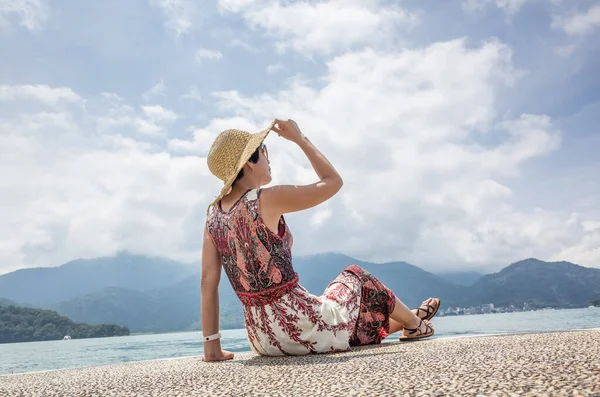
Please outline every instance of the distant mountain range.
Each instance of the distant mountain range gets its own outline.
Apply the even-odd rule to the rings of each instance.
[[[112,257],[105,257],[94,259],[80,259],[69,262],[59,267],[22,269],[0,276],[0,297],[8,298],[15,301],[36,305],[72,299],[88,293],[95,292],[107,286],[135,289],[141,291],[146,291],[171,285],[199,270],[175,261],[159,258],[151,258],[123,253]]]
[[[112,257],[74,261],[55,268],[24,269],[0,276],[0,306],[12,304],[53,310],[76,321],[97,324],[111,323],[129,327],[132,332],[163,332],[199,329],[200,319],[200,268],[173,261],[123,253]],[[314,295],[320,295],[326,287],[344,268],[353,263],[360,265],[380,279],[389,287],[410,307],[417,307],[426,297],[435,296],[442,298],[442,306],[473,306],[493,302],[495,306],[522,305],[526,302],[535,307],[584,307],[600,297],[600,270],[563,262],[548,263],[534,259],[529,259],[515,263],[494,274],[460,273],[436,275],[403,261],[379,264],[360,261],[341,254],[330,253],[294,259],[294,266],[300,277],[301,284]],[[220,291],[221,325],[222,329],[243,327],[243,318],[241,305],[223,272]]]
[[[471,286],[485,274],[477,272],[472,271],[468,272],[461,272],[441,273],[437,275],[447,281],[454,284],[465,286]]]

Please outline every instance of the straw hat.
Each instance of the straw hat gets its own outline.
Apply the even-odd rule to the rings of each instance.
[[[248,161],[257,148],[260,146],[274,126],[277,121],[274,120],[269,127],[257,133],[251,133],[246,131],[234,129],[230,129],[223,131],[217,136],[210,149],[207,158],[209,170],[224,183],[222,190],[215,200],[210,204],[213,205],[226,195],[230,193],[232,189],[232,185],[240,171]]]

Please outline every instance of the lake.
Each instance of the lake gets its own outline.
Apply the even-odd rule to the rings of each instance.
[[[194,356],[202,355],[201,331],[163,334],[139,335],[120,337],[8,344],[0,344],[0,375],[121,363],[128,362]],[[436,329],[436,335],[432,338],[445,338],[517,333],[600,328],[600,308],[585,308],[587,309],[549,310],[527,312],[445,317],[435,317],[433,323]],[[222,347],[234,352],[245,352],[250,351],[244,328],[236,330],[223,330]],[[387,338],[386,342],[397,340],[398,333]]]

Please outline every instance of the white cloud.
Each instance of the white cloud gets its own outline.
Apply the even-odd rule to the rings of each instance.
[[[165,108],[159,105],[147,105],[141,107],[144,113],[150,120],[155,122],[158,121],[172,121],[177,119],[178,115],[173,111]]]
[[[166,19],[165,24],[168,28],[174,31],[179,35],[186,33],[193,28],[194,21],[198,19],[197,3],[192,0],[150,0],[151,4],[161,9]]]
[[[179,117],[176,113],[159,105],[147,105],[142,107],[143,117],[142,115],[138,116],[131,120],[138,132],[150,136],[154,136],[165,135],[166,133],[164,126],[175,120]]]
[[[553,260],[563,260],[566,258],[575,263],[591,264],[593,266],[597,266],[600,262],[600,226],[599,222],[596,222],[596,227],[587,230],[581,241],[578,244],[565,248],[553,256]],[[584,227],[587,225],[584,221]]]
[[[292,117],[332,161],[345,179],[344,189],[326,208],[320,207],[309,213],[290,217],[296,236],[296,249],[301,252],[339,251],[373,260],[405,260],[435,269],[451,266],[478,268],[483,265],[502,265],[530,256],[548,259],[586,238],[585,218],[571,219],[570,215],[541,209],[530,212],[516,209],[513,203],[513,192],[507,181],[518,179],[525,162],[547,155],[559,148],[561,135],[547,115],[525,115],[505,120],[496,111],[496,97],[522,75],[513,68],[510,48],[493,40],[477,48],[468,48],[462,39],[418,49],[390,52],[367,50],[337,56],[329,62],[327,74],[313,83],[322,88],[314,88],[311,81],[298,81],[272,95],[245,96],[233,91],[217,94],[221,111],[230,112],[249,122],[257,130],[272,117]],[[267,142],[276,183],[300,183],[314,181],[314,174],[305,158],[290,144],[272,137]],[[220,128],[212,127],[195,132],[195,139],[187,142],[188,150],[206,149]],[[594,266],[592,252],[580,255],[581,263]],[[239,126],[243,124],[231,122],[220,127]],[[184,150],[184,140],[175,145]]]
[[[174,257],[184,260],[198,260],[204,204],[209,198],[207,193],[213,185],[207,178],[206,162],[200,157],[181,156],[175,158],[153,143],[123,135],[120,124],[106,124],[106,119],[125,114],[133,119],[136,114],[129,106],[122,104],[117,109],[112,101],[115,95],[103,95],[98,98],[86,98],[94,113],[73,105],[60,113],[42,112],[7,115],[0,117],[0,173],[3,179],[0,189],[3,201],[0,211],[0,254],[4,264],[0,272],[9,271],[13,267],[58,265],[75,258],[99,256],[126,249],[142,253]],[[138,117],[172,120],[173,114],[161,107],[144,107]],[[198,181],[205,181],[206,192],[199,188]]]
[[[251,7],[257,7],[265,4],[265,2],[261,0],[218,0],[219,7],[223,10],[238,13],[242,11]]]
[[[583,36],[591,34],[598,28],[600,27],[600,5],[597,5],[582,13],[575,13],[571,15],[561,15],[553,17],[552,27],[563,30],[568,34],[572,36]]]
[[[231,45],[229,46],[242,48],[249,52],[257,52],[258,50],[251,44],[243,40],[238,39],[234,39],[228,44]]]
[[[202,100],[202,96],[199,89],[196,85],[191,85],[187,93],[181,96],[181,99],[186,99],[194,101],[198,101]]]
[[[418,17],[398,7],[375,0],[332,0],[317,2],[305,2],[285,3],[281,1],[253,0],[219,0],[219,5],[222,11],[240,13],[251,27],[264,29],[268,33],[275,36],[278,41],[277,47],[283,50],[290,48],[298,52],[307,53],[317,52],[326,53],[350,48],[356,45],[376,43],[393,36],[399,27],[410,28],[418,22]]]
[[[265,54],[239,78],[229,76],[225,70],[207,78],[192,65],[182,68],[180,62],[201,45],[193,34],[182,39],[174,56],[141,76],[130,73],[136,63],[106,77],[125,83],[120,93],[98,92],[97,86],[81,83],[78,65],[60,74],[81,90],[47,85],[0,85],[0,198],[0,259],[14,267],[57,265],[76,258],[111,254],[121,249],[184,260],[198,260],[206,206],[219,191],[221,183],[208,172],[205,156],[216,134],[231,127],[259,131],[275,117],[295,118],[308,137],[329,157],[345,179],[344,189],[333,200],[308,212],[288,216],[295,238],[295,255],[333,250],[371,260],[404,260],[432,269],[502,266],[525,257],[572,260],[585,265],[598,266],[598,212],[598,198],[581,189],[585,207],[575,202],[558,209],[528,208],[522,201],[537,204],[536,197],[521,197],[522,185],[528,183],[525,165],[559,150],[563,135],[568,140],[574,131],[560,131],[552,118],[542,114],[521,114],[511,95],[524,95],[519,84],[522,73],[514,67],[511,47],[496,40],[473,45],[471,37],[402,49],[399,42],[416,18],[389,2],[338,0],[299,3],[270,0],[220,0],[221,9],[238,13],[254,31],[222,35],[221,40],[202,38],[202,42],[221,47],[237,37],[261,49],[274,44],[306,54],[321,54],[307,67],[297,54]],[[303,153],[296,146],[273,135],[267,141],[275,183],[310,183],[316,178]],[[166,11],[172,29],[181,34],[191,31],[196,22],[188,12],[168,14],[184,2],[153,2]],[[278,72],[278,62],[286,65],[290,80],[263,85],[265,71]],[[157,77],[170,73],[169,95],[151,103],[166,90],[162,80],[148,90],[147,74]],[[33,77],[25,72],[19,81],[49,82],[55,77],[42,71]],[[512,12],[519,4],[493,1],[490,5]],[[257,31],[275,37],[273,42],[254,41]],[[203,54],[216,61],[223,55],[209,48]],[[231,91],[209,92],[214,87],[226,87]],[[441,37],[438,30],[427,33],[428,37]],[[137,52],[149,47],[151,43],[142,42]],[[48,59],[62,55],[48,50]],[[177,74],[164,68],[176,64]],[[23,29],[21,41],[31,36]],[[232,63],[240,51],[231,51]],[[203,100],[193,104],[179,99]],[[570,184],[583,184],[587,177]],[[0,272],[11,270],[3,264]]]
[[[157,136],[161,134],[163,130],[157,123],[141,118],[137,118],[133,121],[137,131],[143,134],[151,136]]]
[[[558,47],[555,49],[555,53],[561,57],[566,58],[573,54],[573,53],[577,48],[578,47],[574,44],[571,44],[567,45]]]
[[[162,79],[158,82],[148,90],[142,94],[142,99],[147,102],[154,98],[162,96],[164,96],[165,90],[166,90],[166,86],[163,79]]]
[[[31,31],[36,31],[41,29],[43,24],[49,17],[49,10],[45,3],[41,0],[0,0],[0,20],[14,15],[19,19],[19,24]],[[6,18],[4,24],[8,23]]]
[[[33,100],[39,101],[47,105],[55,106],[61,103],[71,103],[78,102],[81,100],[80,96],[67,87],[58,87],[56,88],[45,85],[0,85],[0,101]]]
[[[111,106],[103,114],[98,116],[96,122],[100,131],[104,133],[114,131],[115,128],[124,128],[118,132],[125,134],[131,134],[131,128],[143,135],[156,137],[166,135],[165,127],[180,117],[175,112],[158,105],[145,105],[141,107],[141,113],[137,111],[132,107],[120,101],[111,100],[112,96],[105,95],[102,96],[108,99]]]
[[[481,9],[491,5],[493,5],[509,14],[516,14],[523,6],[526,2],[531,0],[463,0],[462,4],[465,9],[469,11],[473,11]]]
[[[519,11],[522,7],[528,0],[496,0],[496,4],[499,8],[503,9],[508,12],[508,13],[513,14]]]
[[[201,48],[197,50],[195,58],[197,62],[201,62],[205,59],[210,60],[220,60],[223,56],[221,52],[220,51],[205,49],[206,48]]]
[[[316,211],[310,216],[310,221],[309,219],[310,224],[314,227],[318,227],[321,226],[327,221],[331,218],[332,212],[329,208],[328,209],[326,204]]]
[[[275,64],[271,64],[267,66],[266,71],[269,75],[272,75],[282,71],[286,70],[285,66],[283,64],[279,63]]]
[[[262,128],[242,117],[230,117],[226,118],[216,118],[210,121],[209,124],[201,128],[194,128],[192,132],[192,140],[178,139],[171,139],[168,143],[168,149],[176,153],[203,155],[207,155],[212,142],[219,132],[229,128],[233,125],[237,126],[236,128],[246,129],[249,131],[257,131]]]

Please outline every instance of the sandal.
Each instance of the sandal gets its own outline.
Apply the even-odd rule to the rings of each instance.
[[[403,335],[399,337],[399,341],[409,341],[421,339],[426,338],[433,336],[435,331],[428,321],[421,319],[418,327],[414,329],[404,328],[405,331],[409,331],[409,335],[415,335],[411,336]],[[425,323],[425,331],[423,332],[420,327]]]
[[[428,320],[429,320],[434,317],[437,312],[439,308],[441,303],[440,299],[436,298],[433,298],[434,307],[430,304],[424,304],[420,306],[420,307],[416,309],[417,311],[416,315],[419,317],[419,312],[422,311],[426,313],[426,316],[421,319]]]

